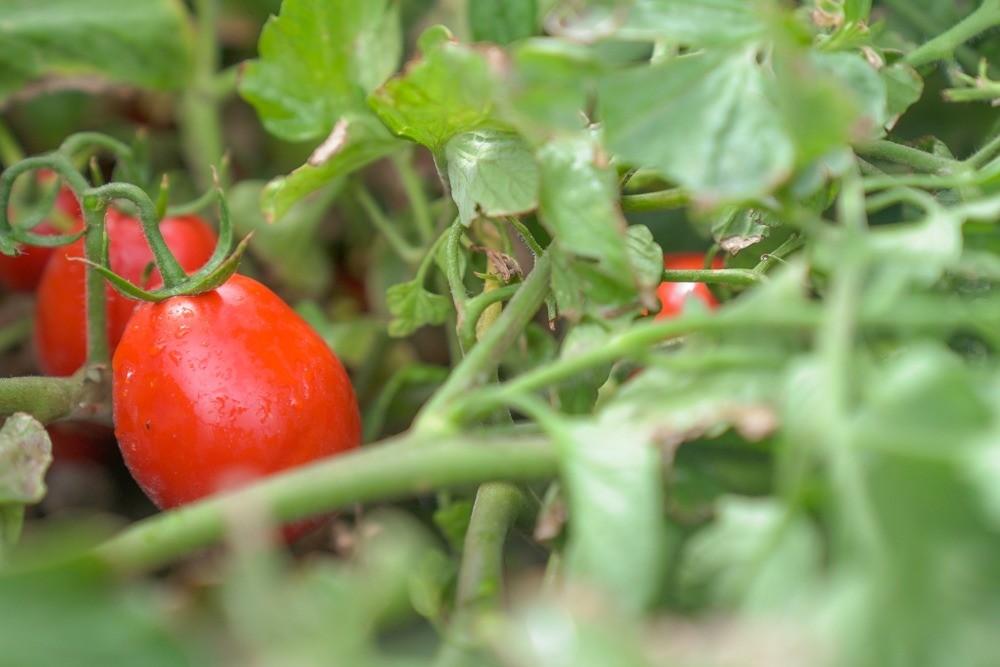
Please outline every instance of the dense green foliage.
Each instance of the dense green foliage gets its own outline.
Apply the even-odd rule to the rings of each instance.
[[[108,349],[100,306],[88,311],[87,365],[71,378],[36,378],[24,319],[31,298],[4,295],[0,311],[0,388],[0,566],[0,665],[435,665],[988,667],[1000,647],[1000,295],[1000,81],[1000,0],[937,2],[930,0],[283,0],[6,0],[0,10],[0,248],[13,254],[15,242],[61,244],[76,238],[30,234],[56,197],[19,174],[53,168],[83,203],[88,259],[107,264],[101,231],[106,203],[127,200],[149,229],[165,213],[217,210],[223,239],[210,268],[187,279],[150,238],[170,294],[211,290],[240,265],[291,302],[344,361],[360,401],[366,446],[204,501],[157,515],[120,479],[118,500],[91,510],[55,506],[40,483],[51,455],[42,424],[61,418],[109,420]],[[716,311],[693,301],[677,318],[654,320],[661,280],[707,282],[722,305]],[[272,543],[269,525],[339,510],[334,523],[290,550]],[[705,271],[664,271],[663,252],[708,251]],[[104,275],[90,267],[87,291],[103,295]],[[249,244],[228,255],[230,224]]]

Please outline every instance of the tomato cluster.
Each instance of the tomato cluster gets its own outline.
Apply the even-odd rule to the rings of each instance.
[[[268,474],[357,447],[362,439],[358,405],[345,369],[323,339],[272,291],[250,278],[235,275],[219,288],[197,296],[178,296],[159,303],[137,303],[106,286],[107,338],[113,355],[112,401],[115,435],[127,467],[143,490],[159,508],[174,507]],[[10,289],[36,290],[34,345],[40,369],[47,375],[68,376],[86,363],[86,318],[84,246],[82,240],[57,249],[27,248],[16,257],[0,257],[0,280]],[[110,270],[147,290],[161,283],[139,219],[109,207],[105,220]],[[218,239],[209,225],[196,215],[164,218],[158,226],[169,249],[187,273],[201,268],[213,253]],[[61,458],[99,460],[89,433],[54,425],[49,430]],[[84,227],[78,203],[70,190],[62,189],[55,203],[59,214],[71,220],[70,230]],[[293,538],[312,525],[308,521],[285,528],[286,537]],[[41,225],[34,230],[45,233],[51,226]]]
[[[84,363],[86,355],[85,323],[86,319],[85,288],[86,266],[77,259],[84,258],[84,246],[82,239],[70,245],[57,249],[46,266],[37,290],[34,339],[39,367],[47,375],[70,376]],[[104,220],[109,243],[110,268],[132,282],[148,288],[159,283],[159,274],[155,271],[143,278],[154,259],[145,239],[140,220],[110,208]],[[194,271],[201,267],[212,254],[216,241],[216,235],[204,220],[195,216],[167,217],[159,225],[167,244],[185,270]],[[114,350],[136,305],[108,285],[106,289],[107,324],[109,347]]]

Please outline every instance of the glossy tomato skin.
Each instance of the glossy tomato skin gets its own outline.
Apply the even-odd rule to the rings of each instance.
[[[689,297],[696,298],[710,308],[715,308],[720,304],[704,283],[690,283],[662,282],[657,290],[657,294],[662,304],[662,310],[656,315],[656,319],[668,319],[681,314]],[[686,252],[684,253],[668,253],[664,255],[664,267],[669,270],[701,270],[705,268],[705,254]],[[720,269],[724,266],[721,258],[714,256],[710,269]]]
[[[52,376],[69,376],[85,362],[86,352],[85,265],[70,258],[84,257],[83,239],[71,245],[57,249],[46,266],[38,289],[35,315],[34,340],[38,364],[44,374]],[[138,285],[153,256],[145,240],[140,221],[110,208],[105,219],[106,229],[110,240],[109,257],[112,270]],[[159,226],[167,244],[183,268],[189,272],[197,271],[210,258],[216,243],[216,235],[204,220],[195,216],[164,218]],[[113,352],[137,303],[123,296],[107,285],[106,296],[109,346]],[[155,270],[142,286],[150,287],[160,283],[159,273]]]
[[[0,284],[12,291],[30,292],[36,289],[41,279],[45,266],[55,249],[45,247],[21,245],[17,255],[10,256],[0,253]],[[82,228],[81,210],[72,192],[67,188],[61,188],[55,202],[55,210],[70,223],[63,229],[47,220],[42,222],[31,230],[36,233],[52,235],[75,231]]]
[[[159,508],[175,507],[262,476],[358,447],[361,441],[361,422],[357,403],[344,367],[319,335],[273,292],[251,278],[235,275],[217,290],[202,295],[174,297],[158,304],[144,303],[136,310],[113,358],[113,411],[116,435],[125,461],[137,483]]]

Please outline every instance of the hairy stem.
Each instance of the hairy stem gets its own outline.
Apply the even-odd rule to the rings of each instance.
[[[465,540],[458,580],[455,611],[449,631],[435,664],[439,667],[469,664],[470,653],[477,645],[473,622],[479,612],[495,607],[498,603],[503,590],[504,574],[504,552],[509,532],[526,508],[527,495],[521,488],[508,482],[486,482],[479,487]]]
[[[925,43],[905,56],[903,61],[915,68],[939,60],[949,59],[961,45],[985,31],[1000,25],[1000,0],[983,0],[979,7],[956,25]]]
[[[689,192],[682,188],[673,188],[654,192],[621,196],[621,205],[623,210],[627,212],[640,212],[682,208],[691,203],[691,197]]]
[[[664,270],[661,279],[667,282],[698,282],[712,284],[725,284],[739,286],[750,286],[758,284],[767,279],[763,274],[750,269],[715,269],[713,270]]]
[[[959,164],[953,160],[941,157],[887,140],[879,140],[854,147],[859,155],[869,158],[888,161],[907,166],[915,170],[931,173],[938,173],[952,170]]]
[[[194,4],[197,16],[197,28],[192,79],[180,103],[180,126],[182,141],[188,167],[194,176],[195,182],[200,189],[209,189],[213,183],[213,175],[211,167],[219,162],[224,150],[216,78],[219,65],[219,52],[216,33],[218,6],[217,0],[195,0]]]
[[[468,391],[487,382],[495,372],[506,349],[513,343],[544,302],[545,297],[549,290],[549,281],[551,274],[551,259],[547,253],[536,259],[534,267],[487,334],[476,344],[430,401],[422,409],[415,426],[418,430],[426,427],[448,425],[437,423],[448,406]]]
[[[435,231],[434,221],[423,185],[412,164],[413,155],[412,151],[408,150],[392,156],[392,162],[399,176],[411,208],[412,214],[421,238],[425,244],[434,237]]]
[[[226,513],[243,505],[265,507],[277,521],[293,521],[359,503],[408,497],[439,489],[463,486],[496,479],[529,481],[549,478],[556,472],[556,455],[554,446],[543,436],[492,433],[487,435],[443,438],[438,434],[411,433],[270,477],[243,489],[215,496],[141,521],[97,548],[94,555],[117,568],[130,570],[155,568],[185,554],[218,541],[224,533]]]
[[[17,412],[24,412],[30,414],[42,423],[47,423],[59,418],[73,414],[81,404],[86,403],[90,397],[91,390],[80,377],[19,377],[0,379],[0,416],[7,417]]]

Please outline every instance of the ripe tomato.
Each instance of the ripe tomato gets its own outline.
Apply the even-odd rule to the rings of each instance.
[[[684,282],[662,282],[657,290],[657,294],[662,304],[662,310],[656,315],[656,319],[666,319],[678,316],[683,310],[689,297],[696,298],[710,308],[718,307],[718,301],[704,283]],[[669,270],[701,270],[705,268],[705,258],[703,254],[697,253],[666,253],[664,257],[664,267]],[[714,256],[710,268],[717,269],[723,268],[723,259]]]
[[[33,246],[22,246],[18,255],[10,256],[0,253],[0,283],[9,290],[28,292],[32,291],[38,286],[47,261],[53,253],[53,248]],[[54,207],[56,214],[65,218],[69,224],[62,227],[47,220],[42,222],[31,231],[41,234],[55,234],[78,230],[82,227],[81,211],[78,203],[70,189],[62,187],[57,195]]]
[[[69,376],[84,363],[86,355],[85,264],[69,259],[85,256],[82,240],[57,250],[47,264],[37,291],[34,334],[35,348],[40,369],[48,376]],[[110,240],[109,257],[112,270],[136,284],[141,283],[143,273],[153,260],[153,255],[145,240],[139,220],[110,208],[105,219],[106,229]],[[192,272],[200,268],[211,256],[216,242],[215,232],[201,219],[194,215],[163,219],[159,226],[168,246],[186,271]],[[119,294],[109,285],[106,289],[107,317],[109,343],[112,353],[137,303]],[[159,273],[155,270],[142,286],[147,288],[160,282]]]
[[[250,278],[236,275],[216,290],[201,295],[174,297],[158,304],[144,303],[135,310],[113,358],[113,411],[115,431],[125,461],[136,481],[159,508],[170,508],[274,472],[358,447],[362,438],[358,405],[344,367],[319,335],[273,292]]]

